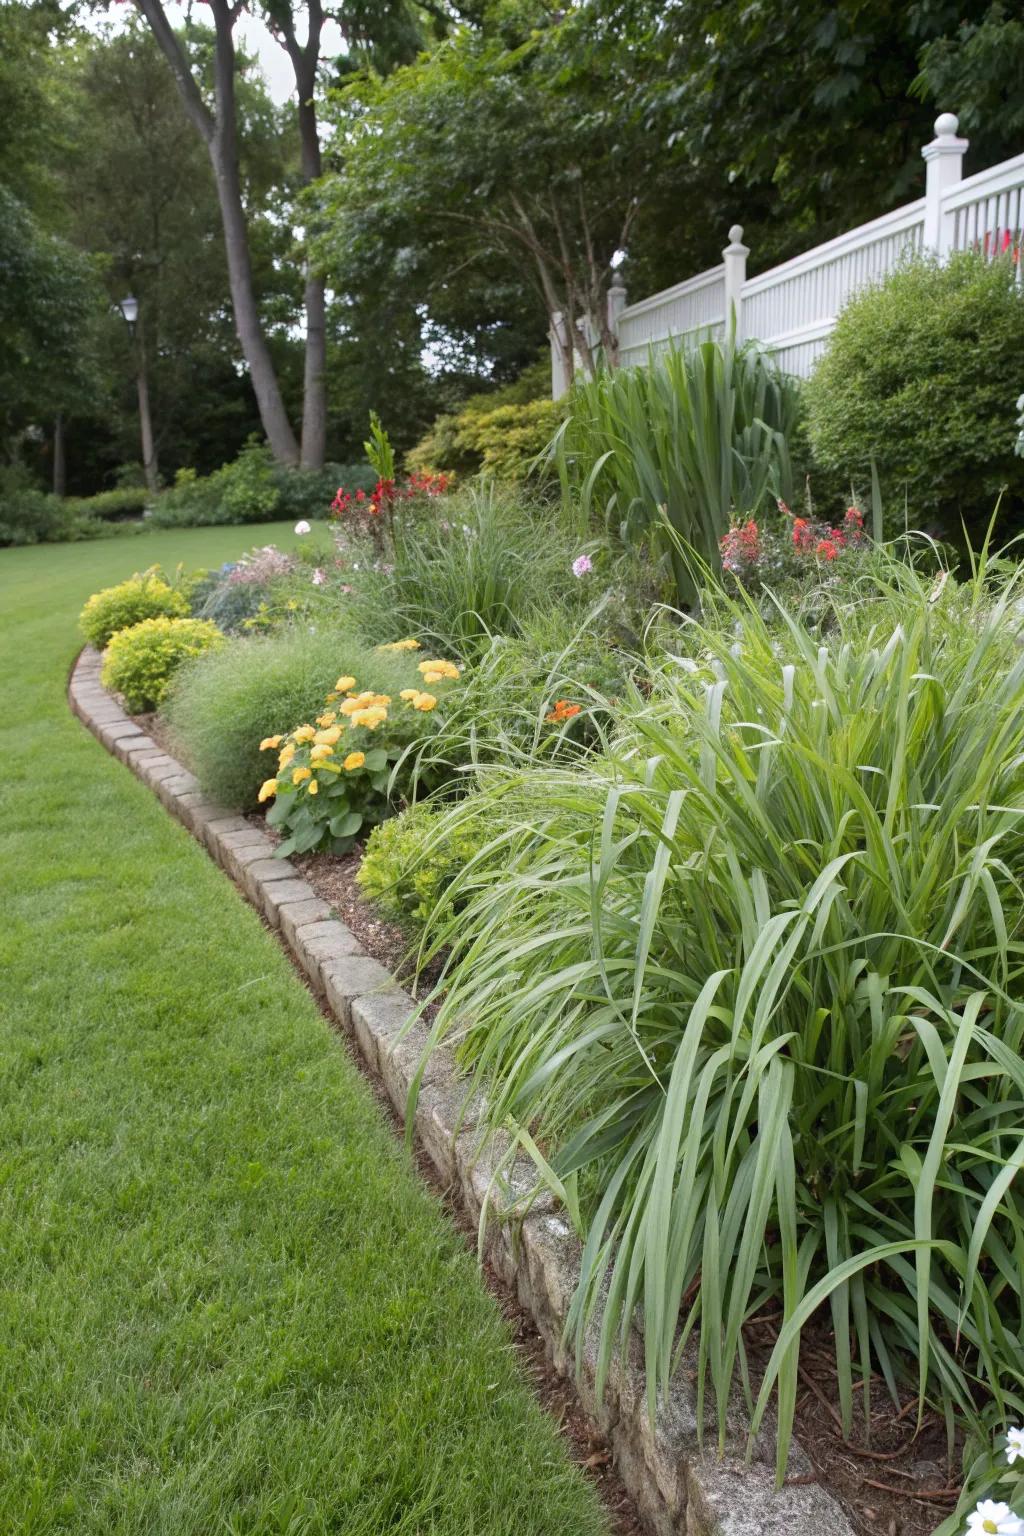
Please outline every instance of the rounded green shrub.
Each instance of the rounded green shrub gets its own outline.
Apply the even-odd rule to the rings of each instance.
[[[342,673],[356,678],[358,688],[371,688],[398,698],[402,690],[419,682],[414,656],[375,651],[345,632],[290,629],[264,636],[234,639],[181,677],[167,700],[167,714],[191,767],[207,791],[224,804],[244,808],[255,806],[261,786],[274,766],[260,749],[260,742],[314,719],[326,709],[325,700]],[[435,728],[433,716],[404,709],[394,710],[386,728],[376,732],[381,746],[405,746]]]
[[[138,624],[144,620],[159,617],[180,618],[189,614],[189,604],[183,593],[173,588],[154,572],[150,571],[92,595],[85,604],[80,616],[80,628],[87,641],[98,649],[103,649],[117,631]]]
[[[972,534],[986,526],[1003,485],[1009,487],[1001,511],[1001,532],[1011,532],[1024,511],[1024,462],[1014,456],[1016,398],[1019,393],[1024,342],[1024,293],[1015,280],[1016,268],[1007,258],[959,252],[943,265],[924,257],[907,262],[878,286],[864,291],[843,309],[827,349],[806,388],[809,435],[815,458],[827,470],[838,471],[867,487],[873,456],[886,495],[908,503],[911,522],[934,521],[942,531],[958,532],[962,518]]]
[[[455,825],[447,823],[434,803],[419,803],[373,828],[357,876],[357,882],[381,913],[409,929],[421,930],[432,916],[439,919],[456,911],[457,902],[447,895],[457,876],[484,847],[488,839],[485,822],[463,818]]]
[[[161,616],[118,630],[111,638],[104,657],[102,680],[105,686],[122,694],[129,713],[137,713],[158,707],[162,702],[172,678],[182,664],[215,649],[224,643],[224,637],[214,624],[204,620]]]

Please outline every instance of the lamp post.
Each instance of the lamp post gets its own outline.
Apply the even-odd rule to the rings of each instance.
[[[143,466],[147,489],[154,493],[158,487],[157,464],[149,402],[144,335],[140,315],[139,301],[134,295],[128,294],[118,303],[118,308],[127,326],[132,339],[136,365],[136,379]]]

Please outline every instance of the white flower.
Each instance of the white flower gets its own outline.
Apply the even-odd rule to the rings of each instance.
[[[314,569],[311,579],[312,583],[317,586],[323,585],[326,581],[326,572],[320,567]]]
[[[1010,1427],[1007,1432],[1006,1455],[1008,1463],[1012,1465],[1018,1457],[1024,1458],[1024,1427]]]
[[[311,526],[309,522],[305,520],[301,520],[295,524],[294,533],[300,536],[311,533]]]
[[[989,1500],[984,1500],[979,1502],[976,1508],[968,1517],[968,1536],[1011,1536],[1021,1536],[1024,1531],[1024,1522],[1011,1509],[1006,1503]]]

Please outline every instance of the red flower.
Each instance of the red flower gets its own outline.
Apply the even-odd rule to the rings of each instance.
[[[817,545],[815,553],[820,558],[826,560],[834,560],[838,555],[839,551],[836,545],[829,539],[822,539]]]

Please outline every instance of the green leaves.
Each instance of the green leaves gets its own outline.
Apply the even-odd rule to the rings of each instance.
[[[792,619],[772,628],[752,606],[713,595],[721,626],[687,625],[690,667],[669,669],[604,754],[576,767],[533,767],[522,774],[481,772],[483,805],[448,813],[452,831],[469,815],[487,824],[493,847],[459,878],[460,911],[440,910],[428,936],[431,952],[451,946],[437,1034],[457,1032],[493,1129],[526,1130],[545,1158],[537,1177],[582,1191],[583,1265],[569,1323],[580,1345],[591,1319],[599,1319],[598,1376],[603,1380],[641,1305],[652,1406],[695,1328],[701,1392],[712,1385],[722,1438],[729,1395],[745,1380],[745,1331],[756,1312],[781,1308],[783,1323],[756,1403],[755,1426],[776,1396],[781,1477],[791,1432],[803,1327],[824,1309],[832,1325],[842,1416],[849,1429],[875,1378],[897,1398],[937,1402],[959,1422],[1024,1413],[1024,1307],[1017,1278],[1023,1257],[1024,966],[1019,875],[1024,859],[1024,675],[1009,618],[1022,578],[982,564],[962,588],[895,565],[838,615],[827,643]]]

